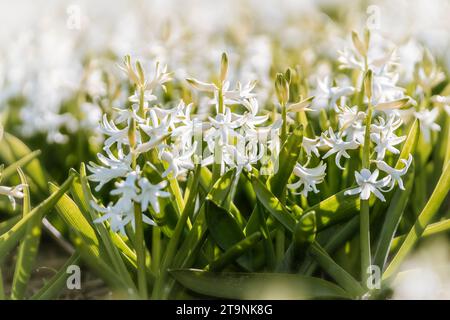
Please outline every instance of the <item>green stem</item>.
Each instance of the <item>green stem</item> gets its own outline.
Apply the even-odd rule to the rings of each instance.
[[[222,88],[222,84],[221,83],[219,88],[218,95],[218,110],[219,114],[224,114],[225,110],[223,100]]]
[[[368,271],[371,264],[370,234],[370,227],[369,204],[369,200],[361,200],[360,219],[360,237],[361,259],[361,280],[364,287],[366,287],[367,282],[369,275]]]
[[[143,216],[140,204],[134,202],[135,233],[135,246],[137,261],[137,278],[139,294],[142,299],[147,299],[148,293],[147,293],[146,270],[146,252],[144,235]],[[139,108],[138,112],[140,116],[144,116],[145,112],[144,107],[144,98],[145,88],[139,86]],[[132,130],[131,134],[134,142],[136,141],[136,121],[133,117],[132,122]],[[137,165],[137,157],[133,152],[132,159],[132,168],[135,169]],[[154,229],[158,229],[156,226]]]
[[[282,116],[282,120],[281,137],[282,142],[283,144],[286,140],[287,136],[287,116],[286,107],[285,105],[281,105]]]
[[[139,204],[135,202],[134,207],[135,224],[136,244],[137,267],[138,279],[138,288],[141,299],[147,299],[146,269],[145,258],[145,247],[144,234],[142,212]]]
[[[159,228],[153,228],[152,237],[152,254],[153,258],[152,261],[153,273],[158,274],[160,269],[161,255],[161,232]]]
[[[0,300],[5,300],[4,284],[3,281],[2,270],[0,267]]]
[[[363,287],[366,288],[369,275],[368,271],[371,265],[370,231],[370,218],[369,199],[365,200],[361,199],[360,202],[360,239],[361,261],[361,279]],[[372,108],[369,97],[368,109],[368,113],[366,118],[365,139],[363,148],[362,163],[363,168],[369,169],[370,165],[370,127],[372,115]]]
[[[277,264],[279,264],[283,259],[284,254],[285,250],[285,236],[283,227],[280,226],[277,230],[276,232],[275,239],[275,252]]]

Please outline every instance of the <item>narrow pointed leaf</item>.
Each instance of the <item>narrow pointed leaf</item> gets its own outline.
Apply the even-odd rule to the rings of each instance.
[[[292,274],[262,273],[217,273],[193,269],[179,269],[170,271],[171,275],[186,288],[203,295],[220,298],[231,299],[306,299],[333,298],[349,298],[348,294],[341,288],[331,283],[321,279]]]

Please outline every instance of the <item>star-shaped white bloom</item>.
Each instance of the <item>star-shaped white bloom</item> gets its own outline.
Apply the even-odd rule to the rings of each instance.
[[[94,201],[91,200],[90,204],[93,209],[102,214],[102,216],[94,220],[94,223],[101,223],[108,220],[111,230],[114,232],[119,232],[123,235],[126,235],[125,226],[132,221],[134,216],[134,212],[130,212],[130,210],[125,214],[119,212],[119,208],[117,208],[111,203],[105,207],[101,206]],[[129,205],[131,209],[132,204],[130,200]]]
[[[390,129],[389,131],[377,133],[371,133],[370,138],[376,145],[374,149],[377,154],[377,160],[381,160],[385,158],[386,150],[394,154],[398,154],[400,152],[395,146],[403,142],[406,138],[406,136],[401,136],[399,137],[392,133]]]
[[[163,85],[172,79],[172,74],[171,72],[167,72],[167,65],[161,66],[160,62],[156,62],[155,67],[155,71],[152,79],[149,82],[147,78],[145,88],[152,92],[156,87],[160,86],[165,90],[166,90],[165,85]]]
[[[248,82],[245,86],[242,86],[240,82],[237,82],[236,88],[232,90],[229,89],[230,85],[229,81],[224,80],[221,85],[221,91],[216,84],[212,83],[203,82],[192,78],[188,78],[187,81],[192,87],[200,91],[214,93],[214,98],[211,102],[211,104],[215,104],[217,109],[218,107],[220,93],[222,96],[222,100],[224,105],[239,104],[246,100],[253,98],[257,95],[251,91],[256,87],[256,81],[252,81]]]
[[[302,146],[306,153],[309,158],[313,152],[318,158],[320,155],[318,149],[319,144],[320,140],[320,137],[317,137],[313,139],[307,137],[303,137],[302,142]]]
[[[345,168],[341,166],[340,161],[341,157],[350,158],[350,156],[347,152],[347,150],[353,150],[358,148],[359,146],[358,142],[354,140],[348,141],[344,141],[338,133],[337,137],[331,128],[328,129],[329,138],[324,132],[321,137],[323,143],[331,148],[323,157],[323,160],[332,155],[336,154],[335,162],[338,167],[342,170]]]
[[[404,167],[401,169],[396,169],[390,166],[385,162],[381,160],[375,160],[371,162],[377,163],[376,164],[378,168],[379,169],[383,171],[391,177],[390,183],[386,186],[389,188],[385,191],[389,191],[392,190],[395,185],[395,182],[397,182],[401,190],[405,190],[403,182],[401,177],[406,174],[412,162],[413,158],[411,154],[409,154],[408,160],[404,159],[400,159],[400,162],[404,164]]]
[[[322,183],[326,175],[325,171],[327,166],[321,161],[317,167],[313,168],[306,168],[306,166],[303,166],[298,163],[294,166],[293,174],[299,178],[297,182],[287,185],[288,189],[296,190],[302,186],[303,186],[302,190],[298,192],[294,192],[294,194],[300,194],[307,197],[308,193],[312,191],[315,193],[318,193],[317,184]]]
[[[268,115],[260,116],[257,115],[259,111],[259,107],[258,102],[255,98],[252,98],[248,100],[244,100],[242,103],[243,105],[247,110],[247,112],[243,115],[237,117],[240,119],[240,123],[246,130],[255,131],[255,126],[259,125],[263,123],[268,120]]]
[[[330,77],[326,77],[322,80],[318,79],[317,85],[317,89],[315,97],[318,100],[326,100],[328,108],[335,108],[338,100],[342,97],[350,95],[356,90],[350,86],[333,86],[329,78]]]
[[[139,179],[138,184],[141,190],[140,194],[139,194],[135,200],[141,203],[142,210],[145,211],[148,209],[148,205],[150,204],[155,213],[160,213],[160,208],[158,198],[163,198],[170,197],[170,193],[162,190],[167,186],[167,181],[163,180],[163,181],[155,185],[149,182],[147,178],[144,177]]]
[[[143,104],[144,109],[147,109],[150,102],[154,101],[158,98],[154,95],[153,95],[151,90],[145,90],[144,93],[143,100],[144,106]],[[127,99],[131,102],[137,104],[139,104],[141,99],[140,94],[138,91],[135,91],[135,93]]]
[[[101,166],[91,161],[87,167],[92,174],[88,176],[89,180],[99,183],[95,189],[98,192],[103,186],[105,184],[114,179],[125,176],[129,172],[131,171],[131,155],[124,155],[122,149],[118,149],[118,157],[114,156],[110,150],[106,148],[107,157],[99,152],[97,155],[99,160],[105,166]]]
[[[122,129],[117,128],[113,121],[108,121],[107,115],[104,113],[102,122],[100,127],[100,131],[108,137],[104,143],[104,150],[109,149],[116,142],[119,149],[123,145],[129,145],[128,130],[129,132],[128,126]]]
[[[209,119],[213,127],[211,131],[206,135],[205,139],[208,141],[215,141],[218,137],[222,143],[227,144],[230,136],[235,136],[239,135],[233,130],[238,128],[242,125],[243,121],[240,119],[233,119],[233,114],[229,108],[226,108],[224,114],[217,114],[215,118],[209,117]]]
[[[358,111],[358,107],[357,106],[349,107],[345,105],[337,109],[340,111],[338,112],[339,126],[341,131],[344,131],[349,127],[357,123],[361,123],[361,121],[365,119],[366,115],[364,111]]]
[[[238,142],[236,146],[231,145],[227,145],[225,150],[224,157],[224,162],[231,168],[236,167],[239,174],[244,168],[248,171],[251,171],[252,165],[256,163],[263,157],[265,153],[265,149],[263,144],[253,139],[247,142],[243,141]]]
[[[431,110],[426,109],[418,112],[414,113],[415,117],[420,120],[420,130],[426,142],[430,142],[431,140],[431,131],[440,131],[441,127],[436,123],[435,122],[439,114],[439,110],[438,108],[434,108]]]
[[[111,195],[115,195],[132,200],[136,199],[137,195],[139,191],[137,187],[136,182],[139,176],[138,167],[137,171],[132,171],[127,174],[125,180],[120,181],[115,183],[115,189],[113,189],[110,193]]]
[[[190,148],[183,151],[175,147],[171,150],[164,150],[160,155],[161,160],[165,161],[169,164],[167,168],[162,175],[162,177],[167,177],[171,173],[173,177],[177,177],[182,174],[187,170],[191,170],[195,167],[192,158],[192,157],[197,147],[197,143],[195,141]]]
[[[374,170],[373,174],[369,169],[363,169],[359,172],[355,171],[355,176],[358,187],[348,190],[343,193],[346,195],[353,195],[360,194],[360,198],[363,200],[368,200],[371,193],[384,202],[386,201],[382,193],[381,194],[382,188],[386,187],[389,183],[391,179],[389,175],[384,178],[380,180],[377,180],[379,173],[378,169]]]

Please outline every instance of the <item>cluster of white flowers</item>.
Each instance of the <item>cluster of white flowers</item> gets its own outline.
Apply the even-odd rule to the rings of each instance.
[[[243,170],[281,165],[275,163],[286,135],[283,121],[291,123],[293,113],[315,112],[324,107],[338,116],[336,126],[331,125],[319,136],[305,135],[302,143],[303,161],[296,164],[293,171],[294,178],[287,186],[292,193],[307,197],[310,192],[319,193],[318,185],[325,181],[327,165],[322,161],[334,155],[336,167],[344,171],[353,152],[361,151],[368,140],[370,144],[370,166],[354,172],[357,186],[346,191],[346,195],[360,195],[361,199],[367,200],[371,194],[385,202],[384,193],[389,192],[397,185],[404,191],[403,176],[407,173],[413,158],[411,154],[405,159],[399,159],[397,167],[392,167],[386,157],[400,154],[399,145],[406,140],[406,135],[398,135],[402,127],[402,109],[415,103],[397,84],[399,76],[390,68],[395,65],[393,53],[379,56],[382,51],[367,33],[362,41],[357,34],[353,34],[351,49],[344,50],[339,60],[343,67],[355,70],[361,75],[358,86],[340,85],[328,79],[319,82],[317,96],[303,99],[296,103],[288,103],[289,83],[282,77],[278,79],[275,86],[280,106],[290,116],[285,118],[277,112],[269,113],[259,109],[258,95],[254,91],[257,82],[251,80],[244,85],[238,82],[232,87],[228,78],[228,56],[223,54],[217,82],[206,82],[191,78],[185,79],[189,85],[202,94],[194,97],[194,103],[186,104],[182,99],[175,105],[158,104],[158,93],[173,76],[157,62],[151,77],[144,73],[141,63],[132,64],[129,56],[125,57],[123,69],[136,90],[128,99],[127,107],[115,107],[112,120],[104,113],[101,123],[101,132],[105,135],[104,148],[105,154],[97,154],[101,164],[89,163],[90,180],[97,183],[97,192],[108,182],[115,182],[110,194],[115,200],[104,207],[96,203],[92,205],[104,215],[98,221],[109,220],[113,230],[124,232],[128,223],[134,224],[135,210],[153,214],[160,213],[159,199],[170,197],[172,193],[164,190],[169,184],[170,179],[183,180],[196,165],[212,167],[212,172],[221,175],[231,168],[236,168],[238,177]],[[435,121],[439,109],[435,108],[431,110],[423,109],[414,113],[420,124],[425,139],[430,139],[429,130],[440,130]],[[446,104],[445,97],[433,97],[436,104]],[[347,103],[360,99],[360,104],[349,107]],[[155,224],[149,216],[145,216],[144,221],[150,224]],[[148,174],[148,170],[156,173],[157,178]],[[365,77],[370,73],[369,87]],[[371,120],[367,129],[369,113]],[[384,176],[379,179],[380,171]]]
[[[101,130],[106,137],[104,147],[105,154],[98,154],[101,165],[91,162],[88,167],[91,173],[90,180],[97,183],[97,192],[110,181],[114,181],[115,185],[110,194],[119,200],[102,207],[93,202],[94,207],[104,214],[98,221],[109,219],[113,230],[124,232],[125,224],[134,223],[134,203],[139,203],[141,211],[145,212],[150,208],[155,214],[160,212],[158,198],[171,196],[169,192],[163,190],[168,184],[166,179],[181,179],[197,164],[203,166],[218,165],[220,174],[231,168],[237,168],[238,172],[244,169],[250,170],[268,151],[276,155],[279,151],[278,135],[269,136],[268,132],[277,132],[279,128],[278,122],[270,127],[260,127],[269,117],[258,115],[259,111],[258,103],[253,92],[256,82],[250,82],[243,86],[238,82],[235,89],[229,89],[229,83],[226,79],[228,64],[227,57],[223,54],[221,73],[221,82],[218,84],[202,82],[191,78],[186,81],[200,91],[209,93],[213,96],[209,103],[215,106],[215,116],[202,120],[192,112],[193,104],[185,104],[182,100],[174,107],[170,108],[157,105],[156,89],[165,85],[171,78],[171,74],[157,62],[153,79],[146,76],[139,61],[133,68],[130,57],[126,56],[123,69],[137,89],[135,93],[129,97],[130,106],[125,108],[116,108],[114,119],[109,120],[107,114],[103,115]],[[139,165],[150,167],[158,173],[160,181],[152,185]],[[231,112],[230,105],[240,105],[246,110],[242,113]],[[154,224],[150,217],[145,217],[144,222]],[[206,142],[206,150],[201,151],[202,142]],[[156,163],[163,164],[163,169],[157,167]]]
[[[352,46],[342,50],[339,59],[342,69],[350,69],[358,71],[361,76],[357,87],[363,86],[363,77],[369,69],[372,73],[370,93],[371,100],[366,99],[366,103],[373,107],[377,116],[370,124],[369,137],[368,141],[374,145],[373,154],[375,158],[371,160],[379,168],[372,171],[368,167],[354,173],[358,187],[344,192],[348,195],[360,194],[361,199],[367,200],[372,193],[381,200],[386,201],[382,193],[393,189],[396,183],[404,190],[401,176],[405,175],[412,161],[412,155],[399,161],[405,165],[400,169],[393,168],[384,161],[387,153],[396,155],[400,153],[398,145],[405,140],[407,136],[397,136],[396,133],[403,122],[399,115],[399,109],[412,100],[404,95],[404,90],[397,86],[398,74],[391,70],[395,62],[393,52],[384,53],[367,31],[364,41],[354,32],[352,36]],[[325,107],[334,109],[339,119],[337,132],[330,126],[321,136],[304,142],[315,142],[307,149],[318,150],[326,150],[322,160],[335,154],[335,164],[341,171],[345,169],[342,163],[342,158],[350,159],[349,150],[361,150],[365,143],[367,108],[357,105],[350,107],[346,105],[352,94],[360,94],[358,90],[348,85],[338,86],[327,78],[323,81],[319,80],[316,99],[313,105],[317,108]],[[287,186],[292,189],[296,189],[304,184],[301,192],[305,197],[309,191],[318,192],[316,185],[324,180],[326,166],[321,162],[316,168],[306,168],[298,163],[293,173],[301,179],[297,182]],[[434,117],[421,120],[421,127],[430,127],[435,130]],[[385,173],[385,177],[378,181],[379,170]],[[423,110],[424,113],[431,113],[436,111]],[[379,43],[383,43],[380,39],[376,38]],[[308,156],[312,155],[310,150]]]

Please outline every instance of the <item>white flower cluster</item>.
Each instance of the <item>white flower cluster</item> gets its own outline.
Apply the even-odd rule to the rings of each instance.
[[[91,162],[88,166],[91,181],[98,183],[96,191],[100,190],[107,183],[114,180],[115,186],[109,194],[119,199],[103,207],[93,202],[95,209],[104,214],[98,221],[109,219],[112,229],[125,232],[124,226],[130,223],[134,224],[135,203],[139,203],[141,211],[145,212],[150,208],[155,214],[160,212],[158,198],[171,196],[169,192],[163,190],[167,185],[167,179],[182,179],[188,171],[194,169],[196,164],[203,166],[218,165],[220,174],[231,168],[237,168],[238,172],[244,169],[250,170],[269,150],[273,154],[277,154],[279,150],[278,134],[273,134],[269,137],[269,132],[277,132],[279,128],[278,122],[270,127],[260,127],[269,117],[258,115],[259,111],[258,103],[253,92],[256,82],[250,82],[243,86],[238,82],[235,89],[229,89],[229,82],[225,80],[228,67],[227,57],[223,56],[220,84],[206,83],[193,79],[187,79],[193,87],[203,92],[211,93],[213,97],[210,102],[216,109],[216,115],[203,121],[197,117],[193,117],[193,104],[186,105],[182,100],[173,108],[164,108],[156,104],[156,89],[170,80],[171,74],[157,63],[154,76],[151,80],[144,73],[139,61],[134,68],[129,57],[125,58],[123,69],[137,88],[135,93],[129,97],[130,106],[126,108],[115,108],[115,118],[111,120],[104,114],[101,124],[101,131],[105,135],[104,148],[105,154],[97,154],[101,165]],[[139,165],[150,167],[157,172],[162,180],[152,185]],[[245,111],[241,113],[231,112],[231,105],[240,105]],[[149,217],[145,217],[144,222],[154,223]],[[207,149],[202,152],[201,147],[204,141]]]
[[[398,146],[405,140],[407,136],[397,136],[396,132],[403,123],[398,110],[412,100],[404,95],[404,90],[397,86],[398,74],[391,70],[395,63],[393,52],[385,53],[375,41],[371,41],[370,33],[366,32],[364,41],[354,32],[352,36],[352,46],[340,52],[339,61],[342,69],[351,69],[360,73],[359,87],[363,86],[363,77],[369,69],[372,72],[370,94],[371,99],[364,101],[374,108],[377,117],[370,124],[368,142],[373,144],[374,158],[370,161],[378,166],[373,172],[366,168],[355,172],[357,187],[344,192],[348,195],[360,194],[361,199],[367,200],[372,193],[382,201],[386,201],[382,193],[393,189],[396,182],[402,190],[404,186],[401,176],[405,175],[412,161],[411,153],[407,159],[399,159],[404,166],[401,170],[390,166],[384,161],[387,153],[396,155],[400,153]],[[349,150],[361,150],[366,140],[366,120],[368,113],[366,109],[357,105],[350,107],[346,104],[351,95],[361,93],[352,86],[333,84],[327,77],[324,81],[319,80],[315,99],[313,106],[331,108],[337,113],[339,119],[337,132],[331,126],[319,137],[305,140],[303,145],[310,145],[308,155],[308,164],[311,154],[311,149],[319,157],[318,149],[326,151],[322,159],[335,155],[335,164],[340,170],[345,170],[342,162],[342,158],[350,159]],[[325,175],[326,165],[321,162],[316,168],[307,168],[297,163],[293,174],[301,179],[297,182],[287,186],[295,190],[303,185],[301,194],[306,196],[309,191],[319,192],[315,185],[323,182]],[[433,123],[436,117],[428,117],[424,116],[420,127],[430,127],[435,130],[437,125]],[[383,179],[377,180],[380,170],[386,175]],[[434,112],[425,110],[421,113]],[[429,135],[424,132],[425,138]],[[379,43],[384,43],[378,38]]]
[[[376,37],[374,41],[368,32],[363,40],[354,32],[351,47],[342,51],[339,60],[343,69],[350,69],[360,77],[355,86],[349,86],[350,80],[338,83],[329,77],[319,81],[315,96],[289,103],[289,75],[277,77],[275,88],[282,112],[260,110],[259,97],[254,91],[257,82],[251,80],[245,84],[237,82],[233,87],[228,79],[228,56],[223,54],[219,73],[214,82],[206,82],[191,78],[186,79],[188,84],[203,95],[193,96],[194,102],[187,104],[181,99],[176,105],[158,103],[158,88],[164,89],[172,75],[157,62],[152,78],[145,74],[140,63],[132,65],[130,57],[126,56],[123,68],[136,91],[128,98],[129,106],[114,109],[112,120],[104,113],[101,123],[101,131],[105,135],[104,154],[97,154],[101,164],[89,163],[90,180],[97,183],[97,192],[108,182],[115,182],[110,194],[116,200],[103,207],[95,203],[94,207],[105,215],[98,221],[110,220],[112,229],[124,232],[127,223],[134,224],[134,215],[136,210],[152,214],[160,213],[159,198],[169,198],[175,190],[164,190],[172,180],[183,180],[188,172],[197,166],[209,166],[216,177],[235,167],[238,178],[242,170],[250,171],[256,168],[277,168],[276,160],[287,134],[287,126],[294,121],[293,114],[306,116],[306,112],[328,112],[336,115],[336,124],[328,123],[328,128],[319,136],[315,136],[309,131],[304,134],[302,145],[303,153],[293,171],[293,180],[286,186],[293,193],[307,197],[310,192],[319,193],[318,185],[325,181],[327,164],[323,161],[334,155],[335,165],[342,170],[348,169],[352,152],[359,160],[359,152],[369,143],[369,164],[354,172],[357,186],[346,191],[347,196],[359,194],[361,199],[368,200],[371,194],[385,202],[384,193],[389,192],[397,185],[404,191],[403,177],[411,165],[413,157],[410,153],[406,159],[399,159],[396,166],[392,167],[393,155],[400,155],[399,146],[407,137],[401,134],[405,109],[415,103],[398,84],[399,76],[394,67],[396,63],[394,51],[379,44],[385,43]],[[440,110],[421,107],[413,114],[419,120],[424,139],[430,139],[430,131],[440,130],[435,121]],[[446,97],[431,97],[436,104],[447,104]],[[154,225],[153,220],[146,216],[143,221]]]

